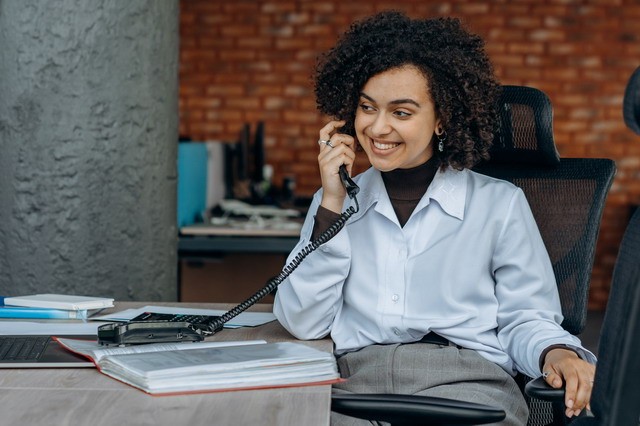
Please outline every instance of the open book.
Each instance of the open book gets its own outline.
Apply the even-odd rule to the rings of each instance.
[[[121,347],[104,347],[93,341],[59,338],[58,342],[68,349],[91,359],[102,373],[149,393],[160,395],[203,392],[327,384],[340,381],[334,355],[302,344],[293,342],[267,343],[263,341],[229,342],[166,343]]]

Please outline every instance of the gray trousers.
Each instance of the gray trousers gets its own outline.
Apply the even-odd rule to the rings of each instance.
[[[499,366],[487,360],[474,351],[451,345],[447,346],[425,343],[410,344],[374,345],[338,357],[338,365],[341,375],[346,381],[333,386],[333,393],[385,393],[419,395],[447,398],[489,405],[503,409],[507,415],[501,425],[525,426],[529,414],[525,400],[514,379]],[[372,425],[369,421],[346,416],[331,412],[331,426],[359,425]]]

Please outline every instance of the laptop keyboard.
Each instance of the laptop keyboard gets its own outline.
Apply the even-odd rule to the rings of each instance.
[[[0,336],[0,360],[7,361],[36,361],[43,352],[50,337],[34,336],[24,336],[18,337],[4,336]]]

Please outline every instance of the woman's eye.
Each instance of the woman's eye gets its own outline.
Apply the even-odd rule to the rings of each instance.
[[[397,117],[402,118],[406,118],[411,116],[412,114],[406,111],[396,110],[398,111],[394,111],[394,113]]]
[[[365,104],[360,104],[360,109],[365,112],[369,112],[374,110],[374,109],[371,105]]]

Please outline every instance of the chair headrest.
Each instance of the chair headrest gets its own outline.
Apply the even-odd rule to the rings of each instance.
[[[498,105],[500,120],[500,126],[493,143],[490,162],[498,162],[538,164],[553,166],[560,163],[560,157],[555,145],[553,136],[552,119],[553,114],[550,100],[545,93],[538,89],[524,86],[514,86],[504,85],[502,91]]]
[[[640,67],[638,67],[631,76],[625,90],[623,105],[623,114],[625,125],[637,134],[640,134]]]

